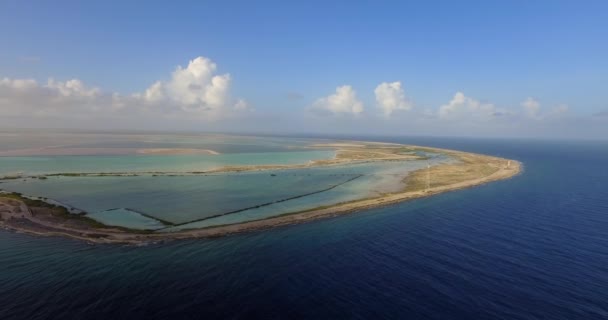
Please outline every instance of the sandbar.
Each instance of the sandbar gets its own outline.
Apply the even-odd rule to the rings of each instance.
[[[35,156],[71,156],[75,155],[84,156],[115,155],[201,155],[217,155],[221,153],[213,150],[207,149],[181,148],[115,148],[75,147],[54,146],[54,147],[31,148],[0,151],[0,157]]]

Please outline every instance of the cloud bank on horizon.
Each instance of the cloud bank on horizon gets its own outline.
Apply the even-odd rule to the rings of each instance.
[[[4,117],[47,117],[51,120],[55,118],[75,118],[92,117],[100,115],[107,117],[135,116],[180,118],[185,117],[203,120],[217,120],[246,112],[251,109],[245,100],[230,96],[231,78],[229,74],[217,74],[217,65],[206,57],[196,57],[186,67],[178,66],[168,80],[155,82],[143,91],[127,95],[114,92],[106,92],[96,87],[87,86],[80,79],[73,79],[62,82],[51,78],[44,84],[32,79],[14,79],[6,78],[0,79],[0,115]]]
[[[46,121],[61,120],[64,126],[68,123],[81,123],[70,121],[100,118],[109,119],[134,119],[139,119],[134,129],[150,129],[144,123],[171,123],[167,129],[180,128],[180,121],[208,124],[215,122],[215,126],[204,126],[194,128],[220,128],[223,122],[251,122],[244,128],[252,130],[267,130],[268,116],[260,118],[246,100],[231,96],[231,76],[227,73],[219,75],[217,66],[211,59],[201,56],[189,61],[187,67],[177,66],[167,79],[154,82],[144,90],[127,95],[115,92],[106,92],[99,88],[86,85],[81,80],[75,79],[60,81],[51,78],[44,84],[32,79],[0,78],[0,116],[5,119],[42,119]],[[470,133],[483,132],[478,129],[484,126],[488,131],[501,127],[504,133],[529,125],[541,127],[570,117],[568,105],[559,105],[544,111],[539,101],[531,97],[525,98],[518,107],[502,107],[470,97],[459,91],[446,103],[437,107],[418,107],[409,99],[400,81],[380,82],[373,90],[375,108],[370,111],[359,97],[354,87],[347,84],[338,86],[333,93],[315,100],[302,110],[309,120],[324,128],[314,126],[312,131],[331,132],[331,128],[355,132],[363,128],[373,132],[376,127],[380,133],[390,130],[413,134],[418,132],[404,131],[402,125],[407,125],[409,130],[432,129],[422,134],[433,134],[432,128],[454,128],[454,132],[474,128]],[[307,120],[297,119],[301,112],[294,112],[293,119],[281,119],[288,123],[300,123]],[[594,118],[606,118],[601,115]],[[289,130],[289,124],[283,128]]]

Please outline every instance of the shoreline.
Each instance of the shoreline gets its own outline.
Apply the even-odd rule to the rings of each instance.
[[[20,208],[26,207],[30,215],[20,218],[0,219],[0,227],[20,232],[42,236],[62,236],[94,243],[110,243],[134,245],[185,239],[218,237],[238,233],[250,232],[322,219],[426,197],[446,192],[464,189],[500,180],[508,179],[521,173],[523,164],[514,160],[459,151],[419,146],[403,145],[403,147],[448,154],[459,160],[460,164],[443,164],[432,167],[430,170],[437,172],[436,176],[443,177],[441,181],[436,181],[428,188],[421,189],[416,180],[427,174],[427,169],[420,169],[410,173],[406,179],[411,180],[402,191],[383,195],[379,197],[362,199],[298,212],[289,212],[269,218],[226,225],[221,225],[197,229],[189,229],[163,233],[129,229],[103,225],[94,227],[73,217],[48,218],[42,219],[38,218],[49,214],[44,208],[26,205],[23,197],[12,201],[18,201]],[[480,176],[469,174],[477,166],[482,166],[486,170],[490,169],[494,172]],[[7,198],[0,195],[0,210],[6,202]],[[391,161],[385,158],[372,161]],[[470,179],[461,179],[468,174]],[[322,166],[324,163],[314,163]],[[350,163],[345,160],[342,164]],[[352,159],[352,163],[359,162]]]

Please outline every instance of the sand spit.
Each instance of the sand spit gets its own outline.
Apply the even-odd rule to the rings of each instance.
[[[75,155],[84,156],[107,155],[136,155],[140,154],[147,155],[216,155],[221,154],[213,150],[205,149],[177,148],[96,148],[88,147],[84,148],[57,146],[51,147],[8,150],[4,151],[0,151],[0,157],[29,156],[70,156]]]
[[[519,161],[451,150],[412,146],[400,146],[391,150],[368,144],[365,148],[355,147],[347,148],[352,152],[361,155],[367,153],[373,159],[380,161],[399,155],[408,150],[414,150],[446,154],[459,160],[458,163],[443,164],[415,171],[406,177],[406,188],[400,192],[385,194],[379,197],[358,200],[301,212],[287,212],[282,215],[260,220],[206,228],[160,233],[104,226],[85,217],[69,215],[56,206],[44,204],[37,200],[33,201],[19,195],[0,195],[0,226],[21,232],[47,236],[64,236],[96,243],[112,243],[137,244],[182,239],[224,236],[230,234],[264,229],[309,221],[322,218],[335,216],[437,194],[471,187],[491,182],[510,178],[520,173],[523,167]],[[349,160],[356,162],[362,159],[358,158]]]

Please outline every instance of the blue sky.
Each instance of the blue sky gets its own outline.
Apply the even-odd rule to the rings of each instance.
[[[523,134],[531,136],[554,136],[566,123],[571,130],[592,125],[576,135],[594,137],[608,133],[599,115],[608,110],[608,1],[398,1],[309,1],[298,3],[287,1],[156,2],[90,1],[3,1],[0,6],[0,79],[34,79],[42,89],[50,77],[58,81],[77,79],[90,88],[99,88],[99,95],[130,95],[143,92],[157,81],[169,83],[176,66],[187,67],[190,60],[203,56],[216,65],[215,75],[230,74],[229,99],[231,105],[242,99],[251,109],[246,116],[202,116],[201,126],[189,119],[186,127],[230,131],[235,126],[254,130],[268,128],[268,123],[278,121],[294,125],[276,126],[277,130],[361,132],[407,134],[400,124],[406,124],[417,132],[421,121],[425,121],[423,135],[467,135],[467,123],[445,125],[439,121],[423,120],[436,114],[460,92],[477,104],[492,104],[492,114],[509,115],[513,124],[500,120],[500,131],[487,119],[479,120],[471,134],[518,136],[520,128],[538,127]],[[390,118],[377,116],[380,103],[374,89],[384,83],[399,82],[408,106],[393,113]],[[351,116],[343,109],[328,106],[337,87],[348,85],[365,108],[359,115]],[[534,113],[535,122],[523,119],[522,102],[532,97],[543,111]],[[168,129],[185,126],[178,121],[155,116],[150,122]],[[42,113],[46,122],[56,118],[57,127],[66,122],[60,114]],[[29,115],[12,112],[6,114],[15,121],[25,121]],[[566,111],[558,124],[549,113],[557,109]],[[136,111],[119,115],[126,126],[128,117],[138,117]],[[171,101],[178,108],[192,110],[181,105],[184,99],[173,97]],[[27,103],[10,96],[12,104]],[[329,112],[313,112],[321,108]]]

